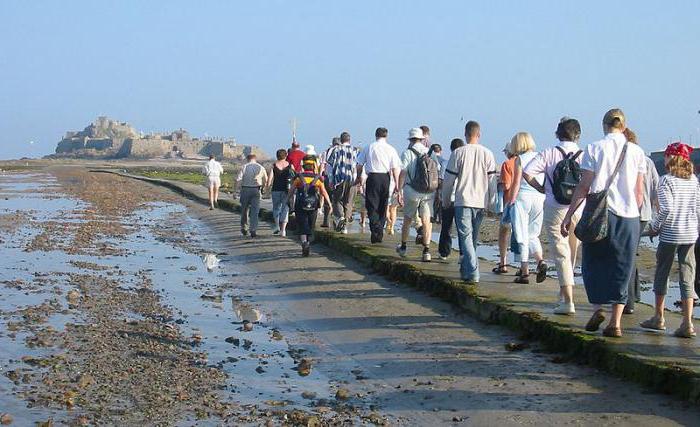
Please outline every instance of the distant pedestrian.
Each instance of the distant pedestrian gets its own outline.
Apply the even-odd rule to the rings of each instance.
[[[314,145],[306,145],[305,150],[305,154],[302,158],[302,171],[303,169],[303,163],[306,162],[313,163],[314,167],[314,173],[319,174],[321,173],[321,167],[319,157],[315,149]]]
[[[581,167],[582,171],[581,180],[574,193],[573,198],[561,226],[561,233],[565,236],[574,231],[571,227],[573,217],[581,202],[590,194],[577,229],[581,228],[581,234],[577,236],[582,240],[582,273],[588,299],[593,306],[594,312],[586,325],[586,331],[597,331],[605,319],[604,304],[610,304],[612,313],[608,324],[603,331],[603,335],[609,337],[622,337],[621,318],[628,295],[628,283],[634,268],[635,255],[640,233],[640,208],[643,202],[644,182],[646,164],[644,153],[637,145],[628,143],[623,133],[626,127],[626,120],[623,112],[617,108],[607,111],[603,119],[604,139],[589,144],[584,151]],[[604,238],[587,218],[599,218],[591,210],[607,204],[607,226]]]
[[[352,220],[354,202],[357,189],[356,180],[357,182],[357,152],[351,145],[351,135],[347,132],[343,132],[340,137],[341,144],[330,152],[325,166],[331,190],[330,194],[334,219],[334,225],[335,231],[347,234],[348,231],[347,226]]]
[[[302,160],[306,154],[305,152],[300,149],[300,144],[294,139],[292,143],[291,148],[288,152],[287,160],[292,166],[293,172],[300,173],[302,170]]]
[[[485,209],[489,208],[491,199],[490,188],[496,188],[495,182],[497,178],[496,162],[493,153],[485,147],[479,144],[481,136],[480,125],[474,121],[468,121],[465,128],[466,145],[457,149],[453,152],[447,165],[445,179],[443,186],[443,207],[448,207],[452,192],[455,191],[455,220],[463,254],[460,264],[460,275],[463,280],[469,283],[479,283],[479,263],[476,251],[480,226],[482,221]]]
[[[444,180],[445,169],[449,159],[443,156],[442,145],[433,142],[429,147],[428,152],[428,156],[435,161],[439,168],[439,179],[438,188],[435,193],[433,209],[433,215],[432,222],[436,224],[440,224],[442,219],[442,198],[441,196],[442,184]]]
[[[553,310],[554,314],[571,315],[575,314],[575,308],[573,295],[574,279],[574,271],[579,243],[575,235],[571,233],[565,237],[561,234],[561,225],[571,202],[572,191],[580,180],[581,171],[579,167],[582,156],[578,143],[581,133],[581,128],[578,120],[565,117],[559,122],[555,134],[559,142],[557,146],[542,151],[524,167],[523,178],[534,187],[540,183],[534,177],[545,174],[545,196],[543,220],[544,232],[549,245],[550,256],[554,258],[560,290],[559,304]],[[580,216],[580,208],[571,217],[572,228],[578,223]]]
[[[454,226],[454,215],[455,209],[454,205],[455,197],[455,192],[453,191],[450,196],[449,203],[446,202],[442,203],[441,220],[441,230],[440,232],[438,248],[440,259],[445,260],[448,258],[452,251],[452,229]],[[464,141],[460,138],[456,138],[451,141],[450,150],[453,153],[456,149],[465,145]],[[445,173],[447,163],[445,163],[445,168],[441,169],[443,182],[444,185]],[[460,245],[460,255],[464,252]]]
[[[294,199],[297,231],[300,236],[302,248],[302,256],[308,256],[310,249],[310,240],[314,229],[318,211],[320,207],[321,199],[323,199],[330,204],[330,200],[323,184],[322,178],[315,170],[316,164],[308,160],[303,162],[302,166],[303,170],[295,179],[288,193],[288,200]]]
[[[414,217],[418,215],[422,224],[422,261],[431,262],[430,246],[432,231],[431,219],[433,214],[433,204],[439,181],[439,165],[428,156],[428,149],[423,142],[424,136],[422,129],[414,128],[409,131],[409,146],[401,155],[401,171],[398,184],[399,198],[399,203],[403,205],[404,218],[402,227],[401,242],[397,249],[398,254],[402,257],[407,257],[407,242]],[[431,171],[435,177],[429,175]]]
[[[387,205],[389,198],[390,176],[394,177],[395,182],[398,182],[401,162],[397,152],[387,141],[388,130],[381,127],[376,129],[375,134],[376,140],[364,148],[359,154],[357,160],[357,184],[361,179],[363,171],[367,173],[365,188],[365,202],[370,224],[371,238],[371,243],[379,243],[383,241],[384,229],[386,222]]]
[[[224,172],[222,165],[216,160],[214,155],[212,153],[209,157],[209,161],[203,166],[202,172],[207,178],[208,197],[211,211],[218,206],[219,189],[221,185],[220,175]]]
[[[261,190],[266,183],[268,178],[265,168],[257,162],[255,154],[249,154],[247,157],[248,162],[244,165],[239,174],[236,181],[240,183],[241,226],[241,232],[244,236],[249,233],[252,238],[257,237],[258,217],[260,208]]]
[[[271,191],[271,195],[273,207],[273,234],[276,235],[286,236],[286,230],[288,219],[289,208],[287,195],[289,190],[292,177],[291,164],[286,160],[288,151],[281,149],[276,151],[276,161],[272,166],[267,178],[267,186]]]
[[[655,307],[655,316],[641,323],[642,327],[654,330],[665,330],[664,308],[666,295],[668,290],[668,281],[675,255],[677,255],[679,267],[679,284],[682,306],[682,323],[674,333],[675,337],[690,338],[697,336],[692,322],[695,268],[694,245],[698,237],[698,231],[700,211],[700,186],[697,179],[693,174],[693,165],[689,159],[693,149],[685,144],[678,142],[667,146],[664,155],[664,163],[668,173],[660,178],[658,190],[659,211],[651,226],[651,232],[660,236],[656,255],[657,267],[654,279]]]
[[[502,197],[497,202],[502,203],[503,207],[499,221],[498,239],[499,257],[499,261],[496,267],[491,270],[496,274],[508,274],[508,263],[507,259],[509,243],[512,229],[512,213],[513,207],[507,203],[511,198],[513,191],[513,184],[514,180],[516,156],[511,151],[510,141],[502,151],[505,155],[506,159],[501,165],[498,181],[499,197]]]
[[[511,149],[516,158],[513,186],[507,205],[512,206],[511,219],[513,227],[512,231],[518,246],[521,265],[519,274],[513,282],[523,284],[529,284],[529,258],[531,254],[536,263],[536,282],[540,283],[546,279],[547,266],[544,261],[542,247],[539,237],[542,228],[543,212],[543,206],[545,197],[543,188],[544,180],[543,173],[535,176],[536,186],[531,185],[523,178],[522,171],[525,166],[537,156],[535,141],[528,132],[519,132],[511,139]]]
[[[333,137],[330,145],[319,157],[321,165],[321,174],[324,179],[324,185],[326,190],[330,195],[331,189],[329,186],[328,171],[326,170],[327,160],[330,154],[336,147],[340,145],[340,137]],[[332,214],[332,206],[329,204],[323,203],[323,220],[321,226],[323,228],[328,228],[330,224],[330,218]]]
[[[640,212],[640,238],[644,233],[653,218],[653,213],[658,209],[657,192],[659,181],[659,176],[654,163],[648,156],[644,156],[647,166],[644,178],[644,200]],[[640,301],[641,295],[641,286],[639,276],[638,268],[635,260],[635,267],[629,282],[627,302],[623,311],[624,314],[633,314],[635,309],[635,304]],[[624,134],[627,140],[631,143],[638,144],[636,135],[631,129],[626,128]]]

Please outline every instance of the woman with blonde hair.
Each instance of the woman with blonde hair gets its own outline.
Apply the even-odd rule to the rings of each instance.
[[[658,190],[659,211],[657,216],[651,225],[651,232],[660,236],[656,255],[657,259],[657,267],[654,280],[655,306],[655,316],[639,324],[644,328],[660,331],[665,330],[664,309],[665,298],[668,290],[668,280],[674,257],[678,257],[680,279],[679,284],[681,296],[683,320],[680,326],[674,333],[675,337],[690,338],[697,336],[692,323],[695,267],[694,245],[698,237],[698,232],[700,209],[700,186],[697,179],[693,174],[693,165],[689,159],[693,149],[685,144],[677,142],[668,146],[664,154],[664,163],[668,173],[660,178]]]
[[[622,337],[621,319],[628,296],[628,282],[633,271],[640,230],[640,209],[643,203],[644,179],[646,164],[644,152],[634,144],[628,143],[623,133],[626,128],[626,117],[620,109],[612,109],[605,114],[602,121],[605,138],[587,145],[581,164],[581,178],[561,226],[562,235],[567,236],[570,231],[572,217],[585,198],[590,195],[580,222],[576,227],[577,235],[582,241],[582,271],[584,284],[589,302],[593,305],[594,312],[585,327],[588,332],[597,331],[605,319],[604,304],[611,305],[611,317],[602,334],[607,337]],[[606,227],[596,227],[597,223],[589,220],[601,218],[607,223]]]
[[[542,189],[544,178],[542,173],[535,177],[540,189],[534,187],[523,178],[522,173],[524,167],[537,156],[535,141],[528,132],[519,132],[512,138],[510,148],[512,153],[516,156],[513,187],[508,204],[511,208],[511,219],[514,236],[518,246],[521,263],[520,274],[515,278],[515,283],[529,284],[529,258],[531,254],[537,263],[537,283],[544,281],[546,277],[547,267],[543,259],[542,247],[539,237],[542,228],[544,196]]]

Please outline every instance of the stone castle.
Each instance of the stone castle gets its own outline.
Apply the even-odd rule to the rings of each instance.
[[[218,158],[231,160],[242,159],[248,154],[253,153],[257,155],[259,159],[267,159],[266,155],[258,146],[241,146],[236,143],[235,139],[209,138],[200,139],[192,136],[185,130],[181,129],[168,133],[154,133],[145,135],[126,123],[117,121],[101,116],[82,131],[69,131],[62,140],[58,143],[55,156],[60,157],[93,158],[132,158],[139,159],[162,158],[202,158],[212,154]]]

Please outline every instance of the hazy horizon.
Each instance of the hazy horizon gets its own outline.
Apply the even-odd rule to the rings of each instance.
[[[125,122],[145,132],[186,128],[193,136],[234,136],[240,144],[259,145],[269,153],[290,143],[290,119],[297,118],[299,142],[322,148],[338,133],[348,130],[356,143],[372,141],[376,126],[388,127],[392,144],[402,147],[410,127],[429,124],[435,141],[447,146],[452,138],[462,136],[465,120],[475,119],[483,125],[483,143],[496,152],[518,131],[531,131],[540,148],[553,145],[556,122],[565,115],[580,119],[583,129],[582,144],[601,138],[601,115],[611,107],[623,108],[645,151],[661,150],[671,139],[700,144],[700,89],[697,83],[700,2],[686,1],[663,4],[647,1],[567,3],[535,2],[474,5],[456,1],[360,1],[344,4],[310,1],[299,4],[281,1],[246,3],[209,1],[195,4],[187,2],[30,2],[8,1],[0,3],[4,24],[0,29],[0,144],[0,158],[36,157],[52,153],[67,130],[81,130],[101,114]]]

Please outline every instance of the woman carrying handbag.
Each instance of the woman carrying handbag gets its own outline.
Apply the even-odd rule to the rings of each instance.
[[[640,229],[639,220],[644,191],[644,175],[647,167],[643,151],[637,145],[628,143],[623,133],[626,127],[624,113],[618,109],[612,109],[605,114],[603,121],[604,139],[590,144],[586,147],[581,164],[582,176],[561,227],[562,235],[566,236],[570,233],[571,217],[585,198],[586,205],[575,231],[576,236],[582,241],[582,269],[584,285],[594,311],[585,328],[588,332],[597,331],[605,319],[604,305],[609,304],[611,308],[610,320],[602,335],[609,337],[622,337],[621,319],[628,295],[628,283],[633,270]]]

